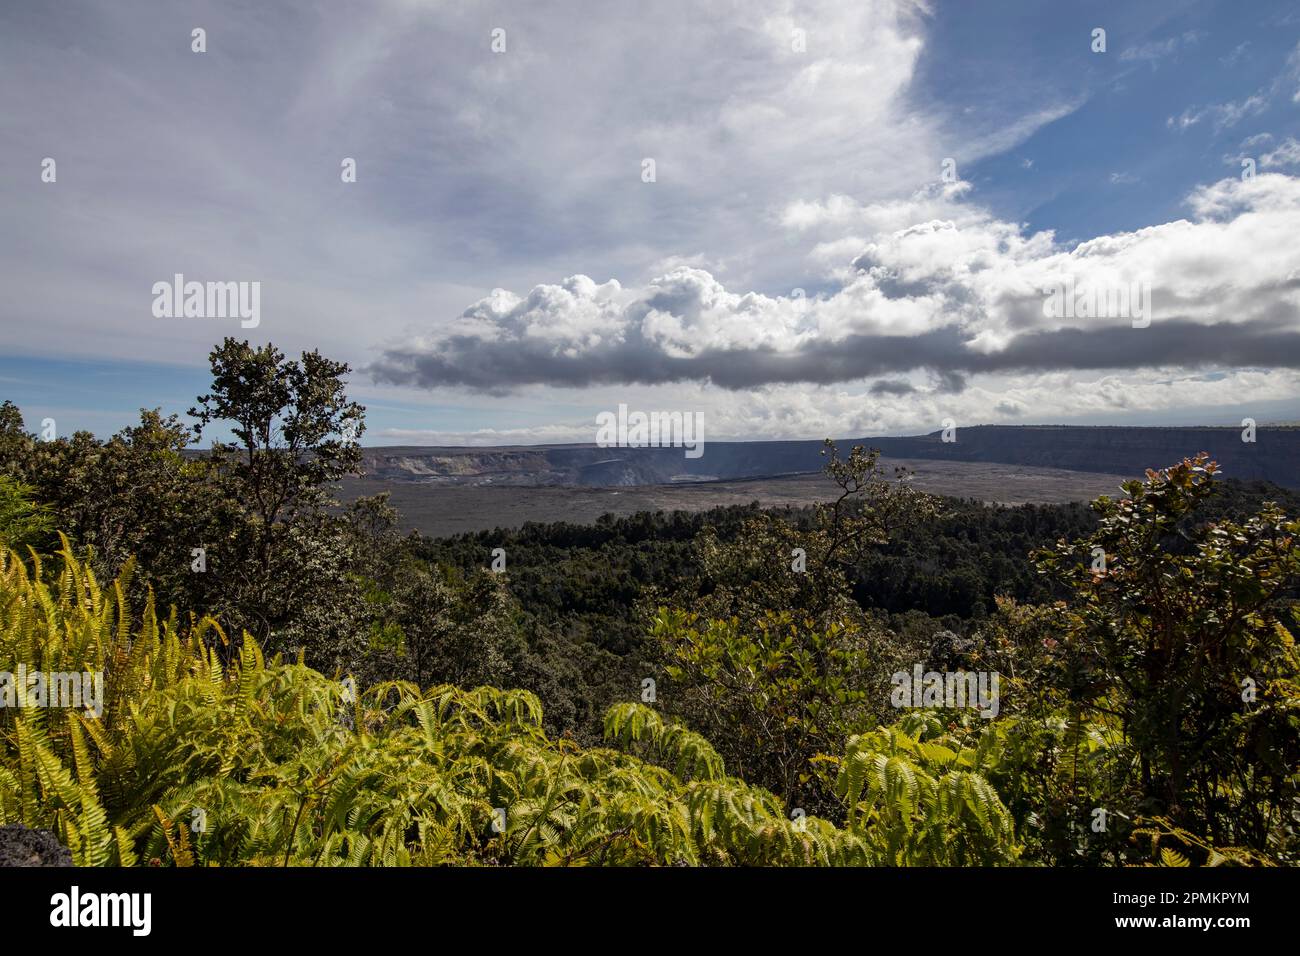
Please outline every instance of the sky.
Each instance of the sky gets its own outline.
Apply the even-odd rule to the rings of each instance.
[[[451,0],[65,3],[0,3],[0,398],[18,403],[32,431],[50,417],[61,435],[83,428],[105,437],[135,421],[142,406],[182,414],[207,387],[207,353],[226,335],[348,362],[350,395],[368,407],[364,445],[592,442],[598,413],[619,407],[703,414],[708,439],[859,437],[934,432],[950,423],[1219,424],[1300,420],[1300,9],[1290,2],[960,2],[789,0],[503,3]],[[180,273],[186,281],[258,284],[257,323],[159,308],[157,286]]]

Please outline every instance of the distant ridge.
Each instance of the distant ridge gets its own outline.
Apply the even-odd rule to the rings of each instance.
[[[880,449],[884,457],[994,463],[1140,476],[1146,469],[1166,466],[1203,450],[1221,464],[1224,476],[1246,480],[1263,479],[1291,489],[1300,488],[1300,427],[1260,426],[1254,443],[1242,442],[1240,427],[1030,426],[983,425],[957,429],[955,442],[943,442],[941,432],[905,437],[874,437],[839,440],[842,449],[857,443]],[[706,442],[702,458],[686,458],[681,448],[600,448],[594,445],[467,447],[395,446],[364,449],[366,473],[377,478],[456,484],[611,487],[768,477],[817,471],[823,466],[820,440]]]

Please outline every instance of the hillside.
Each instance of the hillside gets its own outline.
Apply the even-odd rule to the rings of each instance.
[[[365,449],[364,462],[368,477],[459,485],[617,487],[758,478],[814,472],[822,468],[821,441],[706,442],[703,456],[690,460],[680,448],[601,448],[591,445],[514,446],[485,448],[400,446]],[[1260,427],[1255,443],[1243,442],[1238,428],[1199,427],[1189,428],[1062,426],[985,426],[958,429],[955,442],[944,442],[940,432],[908,437],[869,437],[842,441],[877,447],[889,458],[991,463],[1121,475],[1140,476],[1148,469],[1204,451],[1220,463],[1225,476],[1249,480],[1264,479],[1285,487],[1300,487],[1300,427]]]

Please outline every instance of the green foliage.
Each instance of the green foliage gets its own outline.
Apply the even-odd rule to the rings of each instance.
[[[610,707],[605,719],[605,737],[616,742],[626,750],[637,749],[642,757],[672,770],[676,776],[685,780],[717,780],[723,776],[723,760],[704,737],[676,723],[664,721],[657,712],[640,704],[626,703]]]
[[[24,419],[20,409],[9,400],[0,403],[0,473],[19,478],[30,477],[28,472],[36,443],[34,436],[27,432]]]
[[[12,403],[0,403],[0,668],[104,674],[102,714],[39,708],[30,698],[0,709],[0,820],[53,829],[82,865],[698,864],[703,865],[1251,865],[1300,863],[1299,523],[1292,494],[1220,480],[1204,456],[1124,484],[1124,498],[1081,505],[994,508],[917,494],[902,474],[887,480],[874,450],[826,448],[832,499],[822,506],[605,517],[592,526],[540,525],[432,542],[400,535],[385,495],[336,509],[328,485],[356,467],[363,410],[343,394],[347,367],[307,352],[300,361],[229,339],[212,353],[214,386],[193,411],[203,427],[228,422],[239,443],[190,453],[193,432],[155,409],[104,443],[85,433],[38,442]],[[919,664],[936,671],[997,671],[1002,708],[991,721],[964,710],[893,711],[889,675]],[[660,680],[654,707],[628,702],[648,674]],[[484,570],[493,547],[508,549],[509,573]],[[206,571],[190,567],[194,547],[206,549]]]
[[[713,617],[737,617],[748,624],[770,611],[800,611],[824,625],[861,614],[849,590],[860,562],[901,533],[934,518],[938,511],[937,500],[910,487],[908,473],[900,468],[892,481],[883,475],[877,451],[855,446],[843,460],[834,442],[827,440],[822,454],[828,458],[824,471],[840,492],[832,502],[812,507],[805,520],[792,522],[778,513],[760,512],[746,518],[737,533],[724,542],[713,529],[705,528],[698,545],[702,579],[695,602],[703,613]]]
[[[945,736],[927,739],[925,717],[914,715],[900,724],[850,738],[835,781],[835,792],[847,803],[849,828],[865,838],[870,852],[890,865],[1002,865],[1016,862],[1020,854],[1012,817],[990,782],[975,769],[987,755],[968,748],[959,749]]]
[[[188,413],[198,420],[195,437],[214,422],[228,426],[237,443],[214,442],[207,463],[223,492],[223,501],[237,505],[229,533],[221,543],[219,572],[226,586],[225,602],[216,609],[228,620],[274,646],[290,646],[277,632],[294,620],[294,611],[305,593],[319,596],[326,588],[301,586],[313,577],[322,586],[342,578],[339,530],[323,518],[322,510],[332,502],[326,486],[359,468],[360,452],[356,443],[364,429],[364,408],[346,398],[344,380],[349,366],[306,351],[298,361],[287,359],[273,344],[258,348],[228,337],[210,355],[213,386]]]
[[[289,360],[272,345],[257,348],[229,337],[209,355],[213,379],[212,393],[200,397],[189,413],[199,421],[198,432],[215,422],[227,423],[238,442],[235,447],[217,443],[213,453],[241,485],[264,528],[273,528],[282,514],[318,499],[323,485],[355,470],[360,458],[357,442],[364,429],[364,408],[346,398],[343,381],[349,366],[327,359],[315,351],[303,353],[300,361]]]
[[[146,556],[149,584],[168,602],[183,599],[188,606],[203,607],[208,602],[200,581],[189,574],[191,548],[221,540],[220,525],[223,506],[219,489],[212,485],[204,462],[188,460],[182,453],[193,435],[174,415],[164,419],[158,410],[141,410],[140,424],[124,429],[102,444],[85,432],[41,442],[22,432],[21,416],[10,416],[11,431],[0,432],[0,462],[8,476],[31,488],[31,495],[78,544],[94,551],[96,569],[110,578],[134,555]],[[15,451],[12,457],[4,453],[6,447]]]
[[[788,613],[770,614],[745,627],[737,620],[702,620],[695,615],[664,608],[654,622],[654,635],[662,649],[668,677],[662,694],[670,710],[716,742],[725,761],[739,773],[808,809],[826,813],[837,805],[834,797],[814,773],[811,761],[820,753],[838,751],[852,732],[875,722],[867,690],[880,676],[873,672],[872,633],[849,625],[817,626],[809,620],[796,620]],[[887,700],[882,682],[878,702]]]
[[[18,549],[28,546],[40,546],[52,530],[53,520],[48,510],[33,500],[34,488],[0,473],[0,544]]]
[[[1213,492],[1214,463],[1201,456],[1125,484],[1126,499],[1098,499],[1099,527],[1091,537],[1038,555],[1040,567],[1070,587],[1072,599],[1056,609],[1060,640],[1049,650],[1063,676],[1063,695],[1079,713],[1121,735],[1131,755],[1130,776],[1105,796],[1149,817],[1166,817],[1217,846],[1240,846],[1293,861],[1300,850],[1288,818],[1300,794],[1300,663],[1291,630],[1298,619],[1293,595],[1300,576],[1300,523],[1270,504],[1244,521],[1197,522],[1197,510]]]
[[[65,544],[53,586],[9,550],[0,551],[0,654],[34,668],[105,671],[108,689],[103,716],[52,713],[30,705],[0,713],[0,821],[53,828],[83,866],[158,861],[178,865],[394,865],[447,863],[580,864],[845,864],[869,860],[861,839],[813,817],[790,821],[776,797],[724,775],[721,761],[702,739],[633,706],[610,714],[610,737],[675,763],[683,776],[612,748],[585,749],[546,737],[538,700],[528,692],[436,686],[425,692],[406,682],[388,682],[352,698],[347,686],[300,665],[266,661],[250,637],[227,669],[203,639],[211,620],[184,634],[173,620],[159,623],[149,605],[138,621],[131,616],[121,580],[105,591]]]

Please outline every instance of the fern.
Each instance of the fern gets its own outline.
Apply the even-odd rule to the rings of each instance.
[[[226,667],[214,646],[233,646],[214,620],[159,619],[151,598],[133,612],[123,579],[102,587],[65,542],[51,567],[0,548],[0,658],[42,668],[105,673],[105,709],[99,718],[30,708],[0,712],[0,819],[54,829],[79,865],[419,865],[512,863],[522,865],[834,865],[1010,862],[1017,852],[1008,814],[988,781],[970,768],[973,751],[931,729],[889,728],[852,739],[837,765],[847,827],[811,815],[794,821],[777,796],[727,775],[722,759],[703,736],[639,704],[617,704],[605,716],[607,747],[584,748],[545,735],[538,698],[527,691],[385,683],[356,694],[300,663],[267,658],[248,634]],[[504,832],[493,832],[497,807],[506,809]]]

